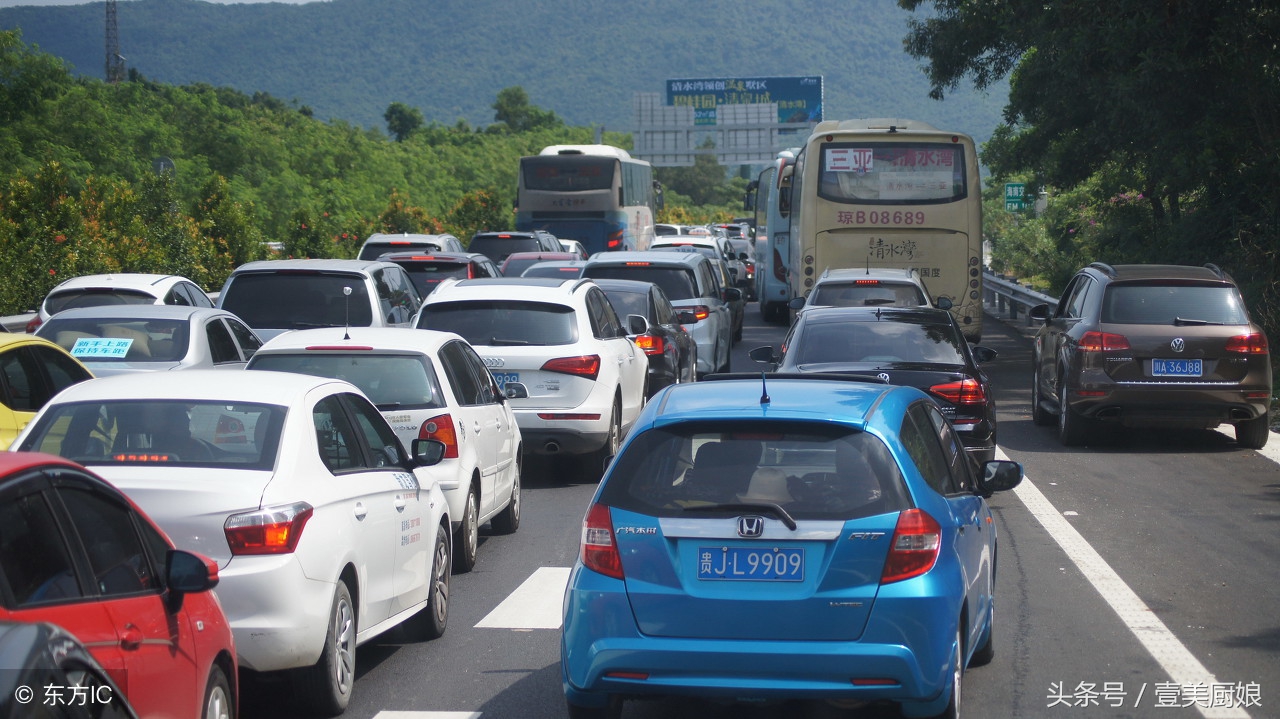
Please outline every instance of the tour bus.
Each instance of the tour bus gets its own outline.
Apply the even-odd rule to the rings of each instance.
[[[968,135],[943,131],[922,122],[902,119],[857,119],[822,122],[815,127],[792,167],[780,170],[781,187],[790,186],[791,253],[789,259],[789,280],[792,297],[805,296],[825,269],[875,267],[916,269],[930,290],[932,302],[947,297],[967,339],[977,342],[982,333],[982,238],[981,183],[975,145]]]
[[[792,148],[778,153],[775,163],[761,172],[754,184],[754,193],[748,196],[746,209],[755,211],[756,239],[754,249],[756,267],[755,278],[755,291],[762,317],[767,321],[786,322],[788,315],[788,303],[792,296],[787,276],[789,253],[789,221],[782,213],[781,199],[788,196],[779,191],[778,180],[782,169],[792,165],[800,148]]]
[[[560,238],[580,241],[590,255],[602,251],[646,250],[654,236],[655,213],[660,209],[661,187],[654,181],[651,163],[633,158],[623,149],[601,144],[591,145],[557,145],[544,148],[539,155],[523,157],[520,162],[516,207],[516,229],[521,231],[544,230]]]

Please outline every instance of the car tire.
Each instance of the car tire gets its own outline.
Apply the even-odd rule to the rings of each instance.
[[[520,459],[515,459],[516,467],[512,490],[507,506],[500,512],[492,518],[491,523],[492,529],[498,534],[510,534],[516,532],[520,524],[521,496],[521,466]]]
[[[1066,398],[1067,393],[1065,379],[1059,379],[1059,411],[1057,419],[1059,439],[1063,445],[1068,447],[1082,445],[1088,440],[1091,422],[1087,418],[1071,410]]]
[[[315,665],[301,669],[296,675],[295,694],[307,705],[311,712],[323,716],[336,716],[344,712],[350,700],[354,684],[354,675],[356,656],[356,613],[349,589],[343,581],[339,580],[332,601],[328,628],[320,658]]]
[[[995,605],[993,600],[988,611],[987,622],[987,630],[986,637],[982,644],[975,650],[970,660],[970,667],[984,666],[988,664],[993,660],[995,655],[994,642]]]
[[[622,711],[622,701],[619,697],[611,695],[605,707],[588,707],[575,704],[567,701],[567,712],[569,719],[620,719]]]
[[[204,698],[201,719],[235,719],[234,707],[235,703],[233,699],[229,681],[225,672],[219,666],[215,665],[211,668]]]
[[[1264,414],[1257,418],[1236,424],[1235,431],[1237,442],[1241,447],[1249,449],[1261,449],[1266,445],[1270,435],[1269,414]]]
[[[960,711],[963,694],[962,689],[964,668],[962,636],[958,630],[956,637],[956,650],[954,654],[954,661],[949,702],[946,707],[940,714],[936,715],[936,719],[960,719]]]
[[[1031,395],[1033,424],[1040,426],[1049,426],[1053,424],[1054,418],[1044,407],[1040,391],[1040,373],[1037,362],[1037,366],[1033,371],[1032,390]]]
[[[441,524],[437,530],[436,542],[433,548],[433,557],[430,578],[430,586],[426,606],[407,621],[406,625],[415,640],[426,641],[442,637],[447,627],[450,589],[451,563],[450,534],[445,524]]]
[[[462,514],[462,520],[455,534],[454,543],[453,571],[460,574],[471,571],[476,564],[478,551],[478,498],[474,483],[469,487]]]
[[[612,409],[608,436],[603,446],[599,449],[584,455],[583,468],[587,479],[597,481],[602,477],[608,463],[617,452],[621,441],[621,422],[619,402],[615,399]]]

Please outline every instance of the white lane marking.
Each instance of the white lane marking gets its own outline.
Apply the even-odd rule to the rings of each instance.
[[[1168,674],[1174,683],[1183,688],[1199,686],[1214,687],[1219,681],[1204,667],[1127,585],[1121,578],[1032,483],[1026,477],[1014,491],[1022,502],[1060,546],[1145,648]],[[1250,716],[1244,709],[1233,706],[1220,707],[1196,705],[1202,715],[1208,719],[1246,719]],[[1009,459],[1002,450],[997,447],[996,458]]]
[[[482,716],[482,712],[436,711],[392,711],[384,710],[374,715],[374,719],[478,719]]]
[[[563,597],[571,569],[566,567],[542,567],[537,570],[475,626],[479,628],[534,629],[556,629],[561,628]]]

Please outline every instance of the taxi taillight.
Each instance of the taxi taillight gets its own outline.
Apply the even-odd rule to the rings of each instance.
[[[458,458],[459,450],[454,422],[450,414],[446,413],[429,418],[423,422],[419,430],[418,439],[433,439],[443,442],[446,447],[444,458]]]

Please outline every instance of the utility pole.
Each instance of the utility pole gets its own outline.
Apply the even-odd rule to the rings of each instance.
[[[120,54],[117,19],[117,0],[106,0],[105,55],[105,79],[110,84],[115,84],[124,80],[125,74],[124,57]]]

